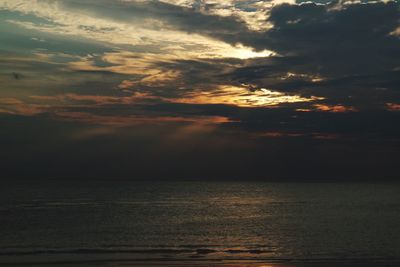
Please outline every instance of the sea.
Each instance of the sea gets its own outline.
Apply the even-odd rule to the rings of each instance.
[[[30,265],[47,263],[51,264],[97,262],[193,262],[231,262],[240,261],[275,262],[396,261],[400,260],[400,184],[344,183],[276,183],[254,182],[208,182],[104,181],[34,181],[2,182],[0,190],[0,265],[20,263]]]

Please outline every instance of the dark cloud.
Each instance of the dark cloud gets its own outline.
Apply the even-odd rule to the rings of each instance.
[[[398,27],[400,18],[399,3],[394,1],[386,3],[380,2],[373,2],[346,4],[334,2],[323,5],[312,3],[307,3],[296,5],[283,4],[274,7],[271,11],[268,21],[274,25],[270,31],[262,32],[249,30],[246,24],[237,17],[223,17],[200,12],[196,9],[177,6],[156,1],[148,2],[130,2],[105,9],[102,2],[86,4],[89,11],[117,20],[131,21],[146,18],[156,18],[167,23],[173,29],[210,36],[234,44],[240,43],[251,46],[258,50],[270,49],[285,57],[290,56],[301,57],[309,67],[308,71],[316,72],[326,75],[373,73],[377,71],[386,71],[398,67],[399,57],[399,38],[390,34]],[[66,2],[70,5],[82,8],[83,3]]]
[[[236,69],[228,76],[234,81],[253,84],[259,87],[270,88],[281,91],[304,94],[313,94],[326,97],[328,103],[347,103],[363,108],[383,107],[386,101],[398,101],[400,96],[398,92],[399,84],[400,38],[391,33],[399,26],[400,17],[399,2],[376,2],[345,4],[333,2],[325,5],[320,5],[313,3],[294,5],[283,4],[272,9],[269,21],[275,26],[269,31],[264,33],[261,40],[257,38],[243,39],[242,42],[258,49],[270,49],[277,52],[280,56],[270,58],[253,60],[245,66]],[[290,72],[293,76],[286,77]]]
[[[156,17],[169,23],[174,28],[192,33],[198,33],[220,39],[233,44],[242,43],[258,50],[269,49],[277,52],[279,56],[261,59],[231,62],[227,60],[177,61],[173,63],[159,63],[165,69],[176,69],[183,73],[182,80],[189,90],[195,85],[205,83],[205,76],[209,84],[249,84],[259,88],[265,88],[308,96],[316,95],[328,98],[326,103],[353,105],[363,109],[384,107],[387,102],[399,100],[398,85],[398,70],[400,59],[400,37],[390,34],[399,26],[400,14],[398,2],[369,2],[346,4],[342,2],[333,2],[323,5],[312,3],[293,5],[286,4],[275,6],[272,10],[268,20],[273,24],[273,28],[265,32],[250,31],[243,22],[234,17],[222,17],[201,13],[197,10],[156,2],[145,3],[129,3],[121,19],[128,19],[130,14],[139,13],[143,16]],[[173,84],[169,89],[159,93],[166,96],[184,92],[175,89]]]
[[[329,139],[287,135],[280,137],[250,137],[243,133],[222,128],[211,131],[204,131],[204,126],[199,126],[203,131],[197,132],[188,124],[169,124],[162,127],[152,124],[120,129],[105,129],[99,126],[73,122],[58,122],[42,116],[30,117],[6,116],[0,118],[4,127],[0,130],[2,171],[2,177],[27,178],[38,179],[42,178],[55,179],[65,178],[72,179],[174,179],[226,179],[267,180],[324,181],[328,180],[359,181],[396,179],[396,170],[399,163],[397,155],[398,140],[369,138],[345,138]],[[264,121],[276,121],[276,116],[264,117]],[[322,134],[314,136],[330,137]],[[182,134],[188,132],[190,137]]]
[[[148,18],[160,20],[167,24],[162,27],[179,30],[211,36],[217,36],[222,35],[227,38],[244,32],[247,30],[246,24],[237,17],[225,17],[199,12],[198,9],[179,6],[158,1],[154,1],[122,2],[111,5],[108,0],[94,1],[84,1],[69,0],[63,3],[67,8],[83,10],[91,14],[119,21],[139,23],[143,23]]]
[[[177,30],[207,36],[233,44],[242,44],[260,50],[268,49],[277,52],[273,57],[242,59],[228,58],[162,58],[162,53],[150,45],[149,51],[141,44],[131,50],[122,45],[110,48],[76,37],[64,42],[65,37],[55,37],[51,34],[40,34],[47,42],[21,41],[30,34],[25,30],[19,34],[7,29],[2,54],[6,55],[2,61],[0,74],[7,86],[0,99],[0,148],[0,158],[4,167],[2,175],[13,177],[59,177],[188,179],[195,178],[221,179],[356,180],[396,179],[399,160],[397,154],[400,143],[400,112],[396,111],[400,100],[400,38],[392,33],[400,24],[399,2],[373,2],[353,3],[333,2],[322,5],[312,3],[276,5],[267,19],[274,27],[267,31],[250,31],[245,22],[235,16],[223,17],[191,8],[182,7],[154,1],[140,2],[118,2],[111,5],[107,0],[87,1],[67,0],[62,3],[62,8],[116,21],[131,22],[138,26],[146,24],[146,18],[162,21],[151,25],[153,30]],[[240,107],[233,104],[215,104],[178,101],[205,92],[216,92],[220,86],[241,86],[249,89],[249,94],[262,88],[306,97],[317,96],[321,98],[305,103],[281,103],[273,107]],[[140,63],[141,52],[159,52],[160,59],[153,55]],[[21,51],[28,51],[29,57],[21,56]],[[8,53],[17,44],[13,55]]]
[[[314,4],[292,5],[284,5],[278,6],[273,9],[269,20],[274,24],[273,30],[267,34],[269,43],[264,44],[283,55],[294,55],[304,57],[308,64],[317,66],[319,72],[324,75],[340,75],[372,73],[390,70],[398,66],[400,51],[400,38],[390,35],[398,26],[400,18],[399,4],[395,2],[341,5],[337,3],[322,6]]]

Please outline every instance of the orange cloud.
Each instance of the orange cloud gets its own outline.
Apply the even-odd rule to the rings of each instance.
[[[324,98],[312,96],[308,98],[297,95],[290,95],[262,88],[261,90],[252,91],[248,88],[244,86],[239,86],[221,85],[213,91],[207,91],[203,90],[190,93],[181,98],[172,100],[172,102],[194,104],[217,104],[234,105],[240,107],[271,107],[286,103],[310,102],[323,99]]]
[[[312,106],[318,111],[327,112],[337,113],[352,112],[356,112],[359,111],[355,108],[342,105],[330,105],[320,104],[316,104]]]
[[[386,103],[386,106],[387,110],[392,111],[400,111],[400,104],[392,103]]]
[[[0,98],[0,113],[5,113],[17,115],[30,116],[36,115],[42,113],[48,113],[53,119],[67,121],[73,121],[96,125],[100,125],[116,127],[126,127],[135,125],[148,124],[183,123],[190,123],[200,125],[212,125],[226,123],[232,121],[228,118],[223,116],[178,116],[171,115],[167,116],[157,115],[123,115],[119,114],[111,115],[98,115],[91,112],[68,111],[73,107],[93,108],[94,113],[100,106],[105,105],[119,104],[126,105],[137,103],[139,100],[142,104],[144,100],[158,98],[142,93],[137,93],[133,95],[126,97],[100,96],[69,94],[50,96],[30,96],[31,99],[44,102],[39,104],[31,104],[15,98]],[[78,101],[88,101],[93,103],[78,105],[67,103],[71,100]],[[54,101],[59,103],[54,105]]]
[[[45,108],[43,106],[34,104],[29,104],[15,98],[0,98],[0,113],[6,113],[16,115],[20,115],[31,116],[44,112]]]
[[[224,117],[220,116],[196,116],[192,117],[172,116],[142,116],[138,115],[118,116],[110,116],[98,115],[86,112],[75,112],[61,111],[54,114],[54,118],[61,119],[67,121],[76,121],[85,123],[89,124],[102,125],[116,127],[125,127],[150,123],[153,124],[176,123],[185,123],[208,124],[219,124],[223,123],[230,122],[229,118]]]

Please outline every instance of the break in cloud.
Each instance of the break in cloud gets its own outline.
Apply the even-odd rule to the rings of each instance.
[[[198,177],[248,178],[267,179],[300,177],[304,179],[324,177],[395,177],[396,149],[399,145],[400,67],[400,9],[398,1],[322,1],[309,2],[277,0],[270,1],[206,0],[131,0],[0,0],[0,76],[2,83],[0,94],[0,117],[5,126],[0,133],[1,141],[6,149],[0,157],[8,164],[7,175],[61,175],[58,170],[71,166],[64,176],[91,175],[185,178]],[[15,171],[23,163],[28,169]],[[51,162],[54,167],[46,168],[45,162]]]

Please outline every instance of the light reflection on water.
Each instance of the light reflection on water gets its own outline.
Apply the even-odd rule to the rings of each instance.
[[[84,254],[134,258],[197,259],[265,259],[286,260],[291,259],[400,258],[400,189],[398,185],[347,184],[244,183],[174,182],[153,183],[137,182],[96,182],[42,183],[17,184],[2,190],[0,198],[0,249],[5,256],[9,254],[34,255],[35,251],[44,254]]]

